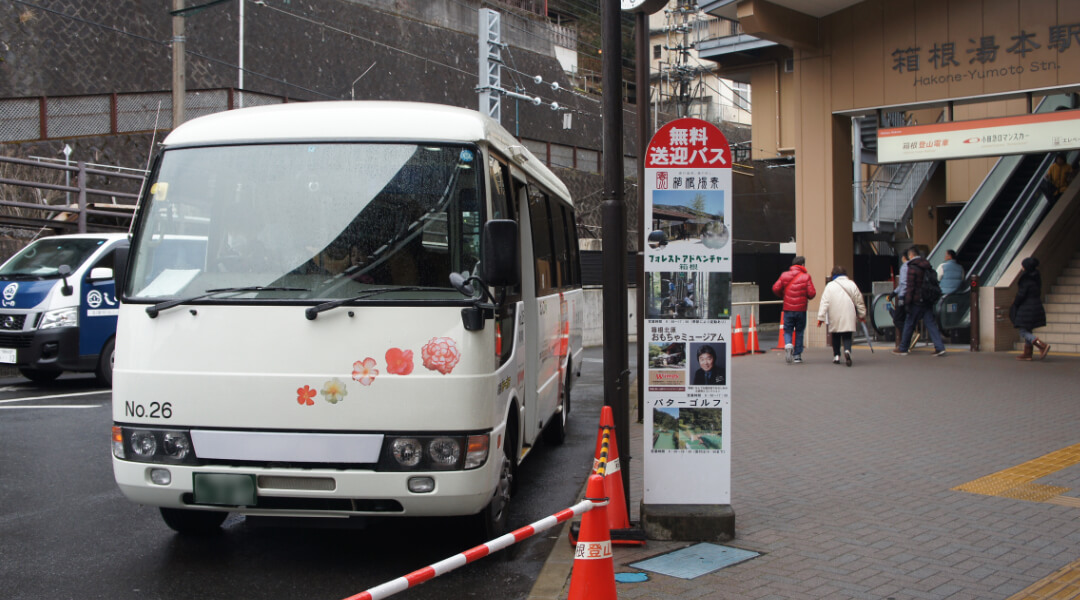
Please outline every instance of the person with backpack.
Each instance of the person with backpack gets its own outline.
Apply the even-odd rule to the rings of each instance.
[[[933,306],[941,296],[941,289],[937,281],[936,272],[928,261],[922,257],[918,248],[913,246],[906,251],[908,258],[904,303],[907,309],[907,314],[900,346],[892,351],[895,355],[906,356],[910,347],[912,334],[919,321],[923,322],[933,342],[935,350],[934,356],[941,357],[946,356],[946,350],[933,313]]]
[[[1032,330],[1046,325],[1046,315],[1044,307],[1041,301],[1041,276],[1038,269],[1039,261],[1034,256],[1023,259],[1021,263],[1022,271],[1018,281],[1018,289],[1013,303],[1010,308],[1010,319],[1018,331],[1025,344],[1022,354],[1017,357],[1018,360],[1028,361],[1032,360],[1033,348],[1037,348],[1040,352],[1040,359],[1044,359],[1049,351],[1050,345],[1043,342],[1033,335]]]

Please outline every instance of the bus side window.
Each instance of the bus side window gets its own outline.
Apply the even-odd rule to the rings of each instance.
[[[548,197],[534,185],[529,185],[529,206],[533,237],[534,256],[536,267],[536,296],[543,296],[550,295],[556,286],[554,281],[555,265]]]
[[[573,209],[564,205],[562,207],[563,211],[564,223],[568,244],[568,254],[570,278],[570,287],[577,287],[581,285],[581,278],[579,256],[579,248],[576,221]]]
[[[549,201],[549,209],[551,213],[551,226],[553,241],[553,246],[555,262],[554,287],[561,290],[569,287],[571,283],[571,276],[569,262],[569,249],[568,232],[565,226],[565,207],[559,201]]]
[[[491,156],[489,163],[491,210],[492,219],[507,219],[516,220],[516,207],[513,202],[508,201],[508,169],[505,163]]]

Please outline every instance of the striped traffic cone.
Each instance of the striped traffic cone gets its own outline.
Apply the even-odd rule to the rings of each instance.
[[[602,409],[592,473],[601,475],[604,479],[604,486],[605,494],[609,499],[609,503],[606,509],[607,521],[609,530],[630,528],[624,493],[612,408],[604,405]]]
[[[617,600],[614,572],[613,556],[605,505],[607,501],[604,490],[604,477],[596,474],[590,476],[586,491],[586,499],[601,503],[582,516],[580,535],[576,545],[569,592],[567,600]]]
[[[781,310],[780,320],[778,345],[771,350],[776,351],[783,351],[785,346],[784,337],[784,314]]]
[[[747,354],[745,337],[741,321],[741,315],[736,315],[735,327],[732,331],[732,356],[739,356]]]

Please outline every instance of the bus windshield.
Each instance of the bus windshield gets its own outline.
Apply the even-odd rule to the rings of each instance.
[[[0,268],[0,277],[59,278],[59,267],[66,264],[74,271],[99,248],[106,242],[102,239],[84,238],[44,238],[30,244]]]
[[[463,299],[449,284],[450,272],[474,271],[480,252],[481,197],[479,151],[475,146],[354,143],[300,143],[186,148],[165,151],[143,204],[135,235],[127,298],[148,301],[194,297],[219,288],[270,288],[214,299],[218,302],[249,298],[293,300],[328,300],[354,297],[376,288],[382,291],[372,299]]]

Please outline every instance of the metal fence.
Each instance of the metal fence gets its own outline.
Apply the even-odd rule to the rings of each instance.
[[[172,100],[171,91],[140,93],[53,97],[0,99],[0,142],[21,142],[98,135],[152,131],[156,129],[172,129]],[[209,89],[205,90],[189,90],[185,95],[185,116],[189,119],[244,106],[254,106],[289,102],[288,98],[232,89]]]
[[[124,182],[135,188],[141,185],[145,175],[97,167],[81,161],[72,166],[17,158],[0,157],[0,185],[16,187],[16,193],[0,195],[0,222],[10,225],[28,225],[66,230],[74,229],[81,234],[87,232],[92,216],[94,229],[127,229],[138,198],[137,193],[91,187],[89,181]],[[17,191],[45,190],[65,193],[63,203],[34,202],[24,201]],[[59,181],[62,176],[66,183],[51,183],[50,179]],[[33,177],[34,181],[18,177]],[[105,201],[94,202],[95,197]],[[15,167],[23,167],[20,172]],[[8,176],[11,171],[15,176]]]

